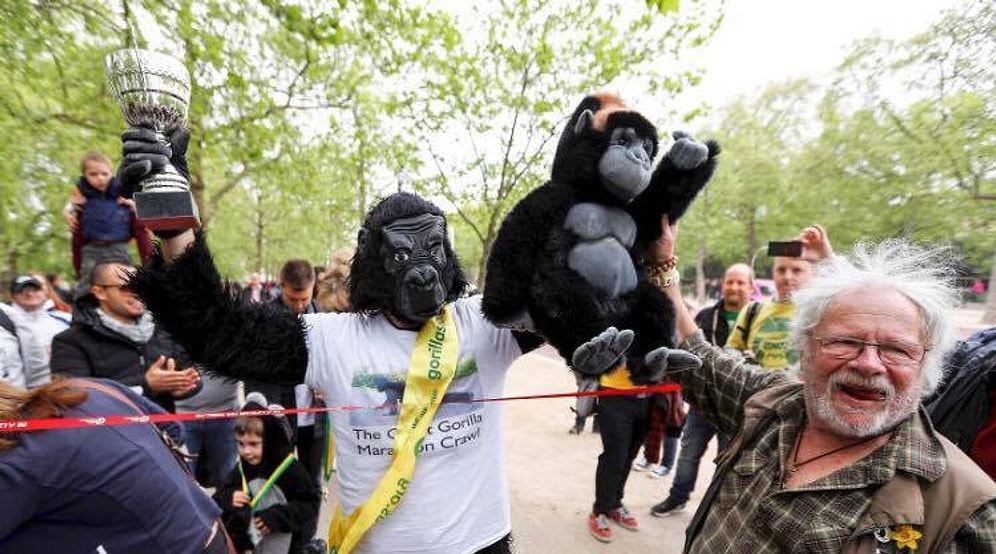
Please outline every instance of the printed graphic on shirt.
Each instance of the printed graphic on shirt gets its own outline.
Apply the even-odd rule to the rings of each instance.
[[[790,330],[790,319],[782,317],[769,317],[760,321],[751,342],[758,364],[766,368],[785,368],[797,362],[798,357],[796,351],[789,342]]]
[[[355,411],[349,414],[349,423],[357,454],[368,456],[392,456],[396,425],[405,387],[405,371],[378,373],[367,368],[355,372],[351,385],[351,404],[361,406],[379,406],[379,408]],[[419,451],[420,456],[444,452],[474,443],[480,438],[481,426],[485,416],[482,405],[471,401],[484,396],[476,361],[471,358],[458,361],[457,369]]]

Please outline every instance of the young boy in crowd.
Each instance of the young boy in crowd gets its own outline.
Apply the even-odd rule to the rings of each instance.
[[[215,494],[214,499],[223,511],[222,519],[239,553],[250,552],[257,554],[298,554],[303,552],[311,537],[300,536],[308,521],[317,517],[321,501],[321,493],[305,468],[294,456],[291,447],[291,427],[285,416],[267,416],[263,417],[244,417],[236,419],[235,432],[239,456],[238,464]],[[268,404],[264,396],[254,392],[247,396],[243,411],[267,409]],[[269,409],[278,409],[278,405],[269,405]]]
[[[102,261],[130,259],[129,246],[131,239],[135,239],[143,264],[152,254],[152,245],[148,231],[138,221],[135,215],[133,202],[120,196],[119,183],[112,173],[110,159],[97,152],[88,152],[80,159],[81,175],[63,213],[72,232],[72,256],[78,282],[77,291],[87,291],[89,287],[89,275],[95,265]]]

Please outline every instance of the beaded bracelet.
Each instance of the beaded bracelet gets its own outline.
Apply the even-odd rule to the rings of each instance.
[[[677,264],[678,260],[676,256],[672,256],[671,258],[662,263],[652,265],[648,267],[648,276],[650,283],[659,288],[664,288],[680,283],[680,275],[677,269]]]

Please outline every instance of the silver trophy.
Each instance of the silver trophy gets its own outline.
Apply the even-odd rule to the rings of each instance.
[[[131,48],[114,51],[105,58],[105,69],[110,89],[129,126],[140,126],[153,129],[162,143],[168,145],[165,133],[186,125],[190,94],[190,74],[180,60],[164,54],[147,50]],[[134,195],[137,217],[147,227],[153,230],[173,230],[199,227],[198,210],[190,191],[189,181],[169,162],[162,170],[145,178],[141,183],[141,191]]]

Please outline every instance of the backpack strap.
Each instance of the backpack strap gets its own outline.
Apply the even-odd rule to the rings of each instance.
[[[749,333],[753,323],[760,309],[760,302],[754,301],[750,301],[747,307],[747,313],[743,327],[738,325],[737,329],[741,334],[741,338],[743,342],[749,349],[748,340]]]
[[[12,334],[16,339],[18,336],[16,326],[13,321],[9,316],[4,309],[0,309],[0,327],[6,330]]]
[[[24,364],[24,357],[19,337],[16,329],[16,325],[4,309],[0,308],[0,327],[9,332],[14,338],[18,347],[18,354]]]

